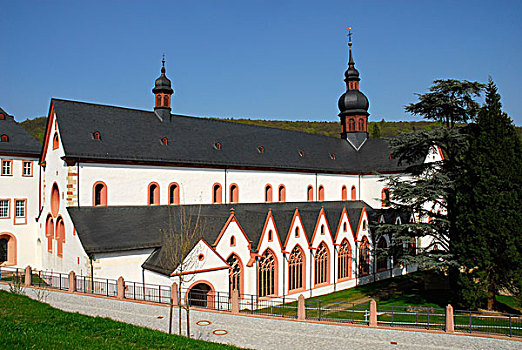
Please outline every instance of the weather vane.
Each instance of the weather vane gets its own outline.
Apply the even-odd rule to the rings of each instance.
[[[349,27],[347,28],[348,32],[348,35],[347,35],[349,39],[349,45],[351,46],[352,43],[351,38],[352,34],[351,29],[351,27]]]

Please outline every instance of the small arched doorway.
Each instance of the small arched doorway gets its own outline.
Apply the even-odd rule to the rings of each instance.
[[[212,297],[211,288],[208,284],[204,283],[198,283],[189,289],[188,296],[188,302],[189,306],[203,307],[207,308],[208,307],[212,307],[213,303],[212,302]]]

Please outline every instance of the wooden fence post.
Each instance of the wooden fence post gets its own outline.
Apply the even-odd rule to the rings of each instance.
[[[300,296],[299,294],[298,300],[297,319],[300,320],[304,320],[306,319],[306,315],[305,300],[304,296],[301,294]]]
[[[454,315],[453,308],[449,303],[446,307],[446,314],[445,327],[445,331],[449,333],[453,333],[454,331]]]
[[[123,277],[121,276],[120,276],[117,281],[117,298],[120,299],[124,299],[125,295],[125,282]]]
[[[75,292],[76,290],[76,275],[74,271],[70,271],[69,276],[69,282],[68,291],[71,292]]]
[[[27,266],[25,269],[25,276],[24,285],[27,286],[31,286],[32,284],[32,270],[30,266]]]
[[[370,302],[370,306],[369,325],[371,327],[377,327],[377,305],[375,300],[373,298]]]

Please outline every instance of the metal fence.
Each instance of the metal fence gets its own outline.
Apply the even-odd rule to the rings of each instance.
[[[286,297],[262,297],[260,298],[255,295],[249,294],[241,294],[239,304],[240,312],[243,313],[274,316],[290,318],[297,318],[297,307],[298,309],[297,299]]]
[[[98,278],[92,278],[87,276],[83,276],[79,275],[81,276],[76,276],[76,280],[75,291],[79,292],[100,295],[111,297],[117,297],[117,280]]]
[[[473,333],[483,333],[521,337],[522,335],[522,316],[511,314],[473,311],[455,310],[454,317],[455,331],[461,331]]]
[[[306,318],[321,321],[367,324],[369,320],[369,316],[370,312],[369,303],[363,303],[359,304],[355,303],[319,300],[305,300]]]
[[[430,307],[404,306],[386,305],[379,305],[377,309],[377,319],[379,325],[407,327],[429,329],[435,329],[444,330],[446,318],[445,309]]]
[[[137,282],[133,282],[125,281],[125,298],[130,299],[147,301],[161,303],[170,303],[171,293],[171,287],[160,285],[149,284],[145,284]]]
[[[228,292],[222,292],[206,291],[195,289],[189,291],[183,288],[182,293],[185,297],[185,302],[189,305],[195,307],[199,307],[216,310],[227,311],[231,311],[231,301]]]

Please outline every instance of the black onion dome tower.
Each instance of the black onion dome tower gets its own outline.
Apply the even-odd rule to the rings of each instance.
[[[166,117],[170,116],[171,108],[171,96],[174,92],[171,86],[171,81],[166,77],[165,61],[164,56],[162,62],[161,75],[155,81],[155,85],[152,91],[155,95],[155,105],[154,110],[157,115],[163,119],[166,119]]]
[[[346,92],[341,95],[338,102],[338,106],[340,111],[339,115],[341,123],[341,138],[348,140],[358,150],[368,137],[368,114],[369,102],[367,98],[359,89],[359,73],[355,66],[352,53],[351,31],[349,33],[349,57],[348,68],[345,73]]]

